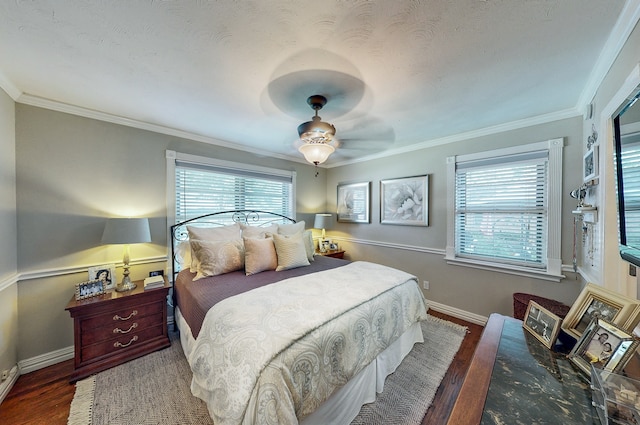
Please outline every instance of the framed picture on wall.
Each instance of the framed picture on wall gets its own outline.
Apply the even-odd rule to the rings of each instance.
[[[428,226],[428,191],[429,175],[418,176],[384,180],[380,182],[380,219],[382,224],[389,224],[419,226]]]
[[[584,156],[583,165],[583,179],[585,183],[597,177],[598,175],[598,146],[592,146],[587,152]]]
[[[370,223],[370,192],[371,182],[338,184],[337,189],[337,222],[363,223]]]

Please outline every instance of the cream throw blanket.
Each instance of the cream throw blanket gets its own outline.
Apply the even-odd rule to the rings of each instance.
[[[267,423],[293,424],[310,413],[334,391],[357,373],[416,321],[426,319],[426,306],[415,277],[398,270],[369,262],[354,262],[339,268],[285,280],[232,297],[217,304],[208,312],[189,359],[193,374],[192,393],[205,401],[216,425]]]

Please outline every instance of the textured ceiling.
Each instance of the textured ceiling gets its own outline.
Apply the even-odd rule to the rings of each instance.
[[[323,94],[330,100],[319,115],[336,126],[341,148],[329,159],[334,163],[521,120],[578,110],[604,47],[625,4],[623,0],[341,0],[198,1],[16,0],[0,3],[0,82],[18,102],[52,101],[131,120],[191,133],[203,140],[302,159],[294,146],[297,125],[314,115],[305,100],[312,94]]]

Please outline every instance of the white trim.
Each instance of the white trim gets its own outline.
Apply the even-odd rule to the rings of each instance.
[[[576,105],[577,110],[583,110],[589,102],[590,103],[629,37],[640,18],[640,0],[627,0],[615,24],[612,29],[609,37],[605,43],[593,68],[586,85],[585,85]]]
[[[15,101],[23,94],[6,76],[1,70],[0,73],[0,87]]]
[[[18,365],[21,374],[25,374],[74,358],[74,346],[72,345],[64,348],[19,361]]]
[[[488,318],[484,316],[473,313],[453,307],[443,304],[427,299],[427,303],[429,307],[437,311],[460,319],[469,322],[483,326],[485,326],[488,320]]]
[[[4,381],[0,383],[0,404],[2,403],[13,387],[17,381],[20,375],[18,372],[18,365],[14,365],[11,369],[9,373],[9,377]]]
[[[352,243],[364,245],[369,245],[383,248],[387,248],[426,253],[435,255],[439,255],[444,256],[446,252],[442,249],[434,248],[417,246],[379,241],[359,239],[352,238],[338,237],[331,237],[332,240],[342,241]]]
[[[19,273],[17,277],[17,281],[22,281],[42,278],[60,276],[79,273],[87,272],[88,268],[95,264],[90,265],[84,265],[56,268],[33,270],[24,271]],[[167,255],[162,256],[148,257],[130,261],[131,266],[161,262],[167,262]],[[116,263],[116,268],[120,268],[124,265],[121,263]]]
[[[19,277],[17,273],[16,273],[8,276],[7,276],[1,280],[0,281],[0,292],[1,292],[6,289],[17,283],[19,279]]]
[[[388,149],[381,153],[364,156],[359,158],[340,162],[327,165],[327,168],[331,168],[388,157],[395,155],[412,152],[420,150],[453,143],[491,135],[533,126],[581,116],[582,112],[576,108],[572,108],[565,110],[526,119],[515,121],[481,129],[430,140],[420,143],[393,149]]]
[[[562,164],[564,141],[563,137],[540,142],[462,155],[446,157],[447,179],[447,242],[445,258],[449,264],[469,267],[497,272],[558,282],[566,277],[562,275],[561,240],[562,196]],[[454,223],[455,205],[455,190],[456,167],[457,163],[511,155],[542,150],[548,150],[548,172],[547,197],[548,201],[547,210],[548,218],[547,241],[547,260],[545,269],[539,271],[533,268],[513,266],[490,261],[480,261],[457,257],[455,251],[455,227]]]

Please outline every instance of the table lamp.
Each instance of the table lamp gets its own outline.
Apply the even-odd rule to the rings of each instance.
[[[313,227],[317,229],[321,229],[322,231],[318,246],[320,252],[325,252],[324,242],[325,238],[325,229],[330,229],[332,225],[332,214],[328,213],[315,214],[314,226]]]
[[[151,242],[149,223],[147,218],[109,218],[106,223],[102,238],[102,244],[124,244],[123,265],[123,280],[116,287],[116,291],[121,292],[128,291],[134,289],[137,285],[130,280],[129,273],[129,245],[135,243],[146,243]]]

